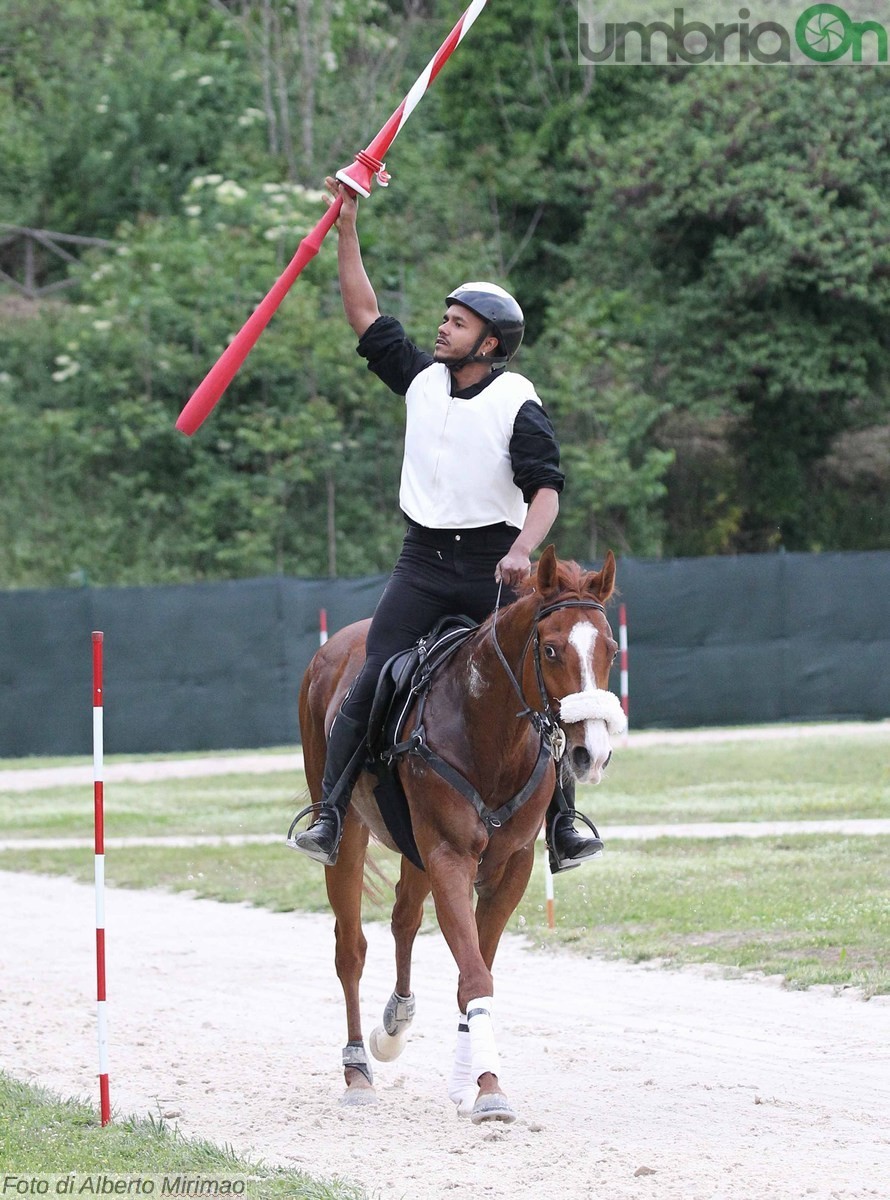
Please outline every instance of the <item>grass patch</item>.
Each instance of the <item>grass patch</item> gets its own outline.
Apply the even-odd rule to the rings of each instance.
[[[890,749],[882,736],[833,734],[830,747],[814,746],[812,739],[618,748],[602,786],[579,788],[578,805],[604,826],[630,824],[860,818],[886,817],[890,811]],[[257,775],[234,774],[200,779],[170,779],[150,783],[118,782],[106,784],[106,833],[108,837],[177,835],[260,834],[283,832],[305,793],[305,777],[298,770]],[[57,787],[25,794],[0,791],[0,827],[5,837],[92,836],[92,786]],[[54,765],[70,765],[77,760],[54,760]],[[18,764],[36,765],[35,760],[10,760]],[[139,761],[176,757],[156,755]],[[216,760],[229,754],[205,756]]]
[[[579,806],[595,814],[602,824],[679,823],[694,821],[749,821],[888,817],[890,810],[890,747],[885,736],[844,734],[840,728],[825,743],[812,738],[620,748],[615,751],[605,782],[597,788],[579,788]]]
[[[781,974],[790,987],[818,984],[861,988],[866,996],[890,992],[890,895],[887,890],[888,844],[885,838],[808,836],[699,840],[669,839],[617,844],[592,868],[561,874],[554,879],[556,929],[546,927],[543,880],[537,871],[513,922],[539,946],[566,945],[579,952],[676,965],[711,963],[735,970]]]
[[[714,963],[733,969],[782,974],[793,987],[816,983],[862,987],[867,994],[890,991],[890,900],[887,893],[890,839],[825,835],[778,838],[612,842],[603,861],[555,878],[557,930],[546,929],[543,870],[540,864],[511,926],[543,945],[565,945],[577,951],[675,963]],[[887,816],[890,806],[890,759],[885,737],[846,734],[834,732],[828,747],[808,739],[619,749],[602,787],[580,790],[579,806],[606,827],[617,824]],[[278,834],[278,844],[237,847],[111,847],[105,859],[109,884],[135,888],[162,887],[219,900],[251,903],[277,911],[328,911],[321,868],[284,847],[283,835],[304,791],[304,779],[296,772],[106,785],[106,835]],[[0,827],[8,837],[92,836],[92,789],[82,787],[0,795]],[[0,853],[0,868],[72,875],[87,883],[93,879],[92,850],[43,850]],[[389,881],[398,878],[396,857],[379,849],[376,855]],[[389,920],[390,896],[382,904],[366,903],[367,919]]]
[[[161,888],[225,902],[246,902],[278,912],[329,912],[322,868],[284,845],[283,835],[279,844],[238,847],[155,847],[121,848],[106,852],[106,879],[109,885],[136,889]],[[93,851],[47,850],[11,851],[0,856],[0,868],[46,874],[65,874],[85,883],[92,882],[94,875]],[[393,882],[399,876],[395,855],[379,848],[375,851]],[[378,906],[368,905],[368,919],[389,919],[390,904]]]
[[[13,1176],[30,1180],[76,1173],[72,1194],[100,1194],[101,1177],[116,1176],[122,1179],[155,1179],[154,1195],[161,1195],[164,1175],[172,1182],[177,1176],[224,1181],[237,1185],[227,1193],[265,1200],[289,1197],[299,1200],[361,1200],[367,1193],[339,1182],[323,1183],[299,1172],[268,1168],[235,1155],[230,1147],[218,1147],[206,1141],[185,1139],[162,1121],[116,1118],[103,1130],[94,1108],[75,1100],[64,1100],[42,1089],[36,1089],[0,1072],[0,1156],[9,1195],[18,1194],[8,1180]],[[48,1188],[49,1194],[57,1194],[55,1179]]]
[[[294,746],[280,746],[257,749],[230,749],[192,752],[176,751],[149,753],[138,755],[138,762],[175,761],[186,759],[217,759],[244,755],[283,756],[294,754]],[[92,767],[92,755],[76,756],[32,756],[8,758],[0,758],[0,770],[23,770],[62,767]],[[112,754],[106,753],[103,760],[107,764],[134,762],[134,754]]]
[[[105,837],[169,836],[176,835],[229,835],[285,833],[292,815],[304,803],[300,798],[305,791],[305,776],[296,771],[264,774],[235,774],[216,777],[159,780],[151,783],[117,782],[105,784]],[[0,792],[0,825],[6,838],[93,837],[93,800],[91,783],[86,787],[64,787],[24,793]]]

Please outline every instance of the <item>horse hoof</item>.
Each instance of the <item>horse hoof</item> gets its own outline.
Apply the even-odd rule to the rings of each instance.
[[[491,1093],[478,1097],[470,1115],[472,1123],[478,1124],[490,1121],[500,1121],[506,1123],[510,1123],[516,1120],[516,1115],[505,1095],[501,1093]]]
[[[373,1087],[353,1087],[345,1090],[340,1099],[341,1106],[348,1107],[369,1106],[377,1103],[378,1099],[377,1095]]]
[[[406,1033],[401,1033],[394,1036],[389,1034],[381,1024],[373,1030],[369,1038],[369,1048],[374,1058],[383,1062],[389,1062],[394,1060],[402,1053],[406,1040]]]

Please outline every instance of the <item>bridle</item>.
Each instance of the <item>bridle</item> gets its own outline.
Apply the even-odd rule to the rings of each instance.
[[[519,659],[519,670],[525,661],[529,648],[533,646],[533,658],[537,685],[541,702],[541,708],[534,708],[528,702],[522,689],[499,644],[497,636],[497,621],[501,599],[502,582],[500,582],[495,607],[493,611],[491,630],[492,640],[497,655],[506,674],[524,707],[517,715],[528,719],[547,747],[554,760],[559,761],[565,752],[566,740],[565,732],[551,707],[544,682],[540,654],[539,623],[552,613],[570,608],[594,609],[606,615],[605,606],[596,600],[568,599],[545,605],[537,613]]]

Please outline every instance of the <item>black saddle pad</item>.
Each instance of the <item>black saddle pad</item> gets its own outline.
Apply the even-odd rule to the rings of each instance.
[[[381,758],[375,758],[370,765],[377,778],[377,783],[374,787],[374,795],[383,820],[399,851],[419,870],[425,870],[414,836],[407,800],[396,769]]]
[[[373,791],[382,817],[399,850],[420,870],[425,869],[415,842],[407,800],[391,753],[402,737],[405,720],[416,699],[416,688],[421,681],[427,683],[434,672],[479,626],[467,616],[453,616],[442,620],[412,648],[394,655],[383,667],[375,692],[368,734],[372,769],[379,780]]]

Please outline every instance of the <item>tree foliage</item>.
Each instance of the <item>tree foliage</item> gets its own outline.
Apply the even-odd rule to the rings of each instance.
[[[574,0],[491,1],[390,152],[391,188],[362,206],[365,261],[384,308],[398,315],[419,344],[431,344],[446,294],[467,277],[493,277],[511,286],[527,308],[528,334],[517,367],[533,378],[560,432],[568,481],[556,535],[562,553],[594,559],[609,545],[633,555],[890,547],[890,334],[890,104],[879,69],[591,69],[577,64]],[[183,403],[323,211],[320,183],[376,133],[458,14],[442,0],[145,0],[121,6],[106,0],[6,0],[0,21],[0,222],[112,239],[113,247],[84,254],[74,290],[37,303],[0,291],[4,331],[0,354],[0,578],[5,586],[168,581],[266,574],[368,573],[389,567],[402,534],[396,503],[402,427],[401,402],[365,372],[341,313],[332,236],[264,333],[211,418],[191,440],[172,428]]]
[[[632,298],[618,327],[645,355],[645,385],[664,401],[668,414],[728,421],[723,451],[732,464],[718,475],[724,517],[721,549],[813,548],[825,544],[826,512],[839,501],[827,459],[844,432],[887,425],[890,357],[890,214],[888,208],[890,113],[882,80],[872,72],[779,72],[739,70],[687,73],[680,82],[663,79],[651,97],[662,118],[605,146],[587,148],[592,169],[591,208],[577,263],[593,293]],[[864,478],[862,501],[874,500],[872,531],[863,528],[860,544],[887,542],[889,514]],[[667,544],[679,552],[700,551],[670,537]]]

